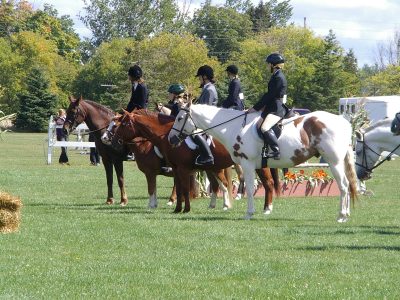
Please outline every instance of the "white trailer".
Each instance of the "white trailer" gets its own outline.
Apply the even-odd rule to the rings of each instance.
[[[339,113],[345,116],[349,116],[355,113],[362,107],[367,111],[368,117],[371,123],[387,118],[394,118],[395,114],[400,111],[400,96],[372,96],[370,97],[362,97],[340,98],[339,103]]]

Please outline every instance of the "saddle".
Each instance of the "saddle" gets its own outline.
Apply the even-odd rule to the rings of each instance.
[[[280,135],[281,135],[283,126],[282,124],[283,120],[291,118],[296,116],[297,115],[292,108],[288,108],[285,104],[284,107],[286,111],[286,113],[283,118],[282,118],[271,128],[274,132],[277,138],[279,139]],[[257,133],[260,138],[260,139],[264,140],[263,135],[261,131],[261,125],[259,126],[257,126]]]

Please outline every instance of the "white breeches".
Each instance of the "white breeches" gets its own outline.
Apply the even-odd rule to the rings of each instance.
[[[281,118],[282,117],[277,116],[273,114],[268,114],[264,120],[264,121],[261,126],[261,130],[263,133],[269,130],[277,123],[278,123]]]

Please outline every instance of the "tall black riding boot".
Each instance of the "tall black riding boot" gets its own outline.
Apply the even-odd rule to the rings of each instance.
[[[271,150],[271,152],[267,153],[263,153],[263,157],[270,158],[274,158],[275,160],[279,160],[280,158],[280,152],[278,144],[278,140],[273,130],[271,129],[263,133],[263,135],[265,143],[268,144],[268,145]]]
[[[196,144],[199,148],[200,154],[196,159],[195,164],[198,165],[202,166],[207,165],[213,165],[214,163],[214,158],[211,151],[209,146],[204,138],[200,135],[194,135],[193,139]]]

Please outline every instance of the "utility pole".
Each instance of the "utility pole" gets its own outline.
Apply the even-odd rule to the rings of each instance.
[[[303,27],[306,28],[307,28],[306,19],[306,17],[304,17],[303,22]]]

